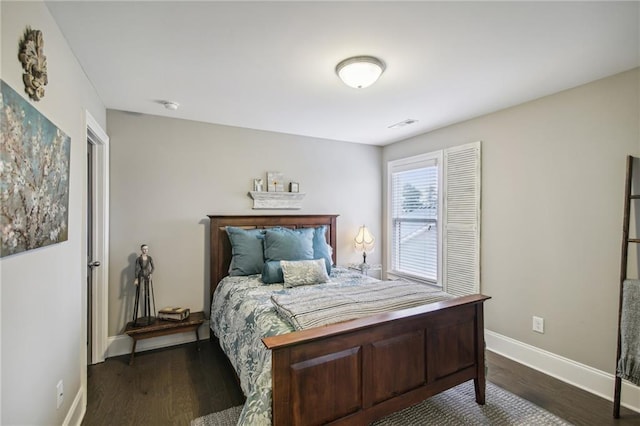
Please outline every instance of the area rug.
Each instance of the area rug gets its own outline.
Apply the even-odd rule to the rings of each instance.
[[[387,416],[375,422],[370,426],[404,426],[427,425],[450,426],[488,425],[513,426],[545,426],[560,425],[565,426],[571,424],[535,405],[487,381],[486,394],[486,404],[483,406],[476,404],[473,382],[469,381],[455,387],[415,405]],[[239,406],[192,420],[191,426],[235,426],[242,408]]]
[[[236,425],[243,407],[240,405],[221,411],[212,413],[202,417],[197,418],[191,421],[191,426],[234,426]]]

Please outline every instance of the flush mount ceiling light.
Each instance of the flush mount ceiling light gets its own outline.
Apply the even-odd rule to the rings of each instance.
[[[368,87],[376,81],[385,70],[385,64],[377,58],[369,56],[359,56],[342,60],[336,67],[336,73],[345,84],[351,87],[359,89]]]

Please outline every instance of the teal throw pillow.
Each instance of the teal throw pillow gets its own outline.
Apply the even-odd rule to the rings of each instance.
[[[262,280],[264,284],[284,283],[283,271],[281,267],[280,260],[272,260],[264,263],[264,266],[262,272]]]
[[[314,258],[313,241],[315,230],[312,228],[302,228],[298,229],[280,228],[272,228],[266,230],[264,236],[264,261],[279,260],[310,260]]]
[[[327,225],[324,225],[314,228],[313,248],[314,252],[313,259],[319,259],[321,258],[325,260],[325,264],[328,276],[330,275],[333,261],[332,260],[332,250],[331,246],[327,243],[326,234]]]
[[[243,276],[261,273],[264,265],[264,253],[263,246],[264,230],[260,229],[250,229],[248,230],[240,228],[228,226],[226,229],[232,248],[232,259],[229,272],[229,276]]]

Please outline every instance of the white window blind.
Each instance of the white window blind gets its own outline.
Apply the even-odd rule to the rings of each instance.
[[[391,189],[391,233],[392,239],[391,271],[395,274],[419,279],[438,284],[439,234],[439,169],[441,161],[438,155],[424,155],[394,162],[390,169]]]
[[[388,189],[389,227],[389,274],[416,279],[442,286],[445,291],[455,295],[479,293],[480,274],[480,141],[427,154],[389,162],[388,169],[389,185]]]

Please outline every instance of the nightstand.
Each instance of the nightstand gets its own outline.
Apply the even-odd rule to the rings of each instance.
[[[133,365],[136,346],[138,340],[172,334],[187,332],[195,332],[196,336],[196,347],[199,352],[199,339],[198,328],[205,322],[204,312],[192,312],[189,317],[181,321],[173,321],[157,319],[151,324],[146,326],[135,327],[132,321],[126,324],[125,333],[131,337],[133,341],[129,364]]]
[[[372,272],[374,273],[373,277],[380,279],[382,267],[380,264],[357,263],[359,264],[348,264],[348,269],[359,271],[362,275],[371,276],[370,273]]]

